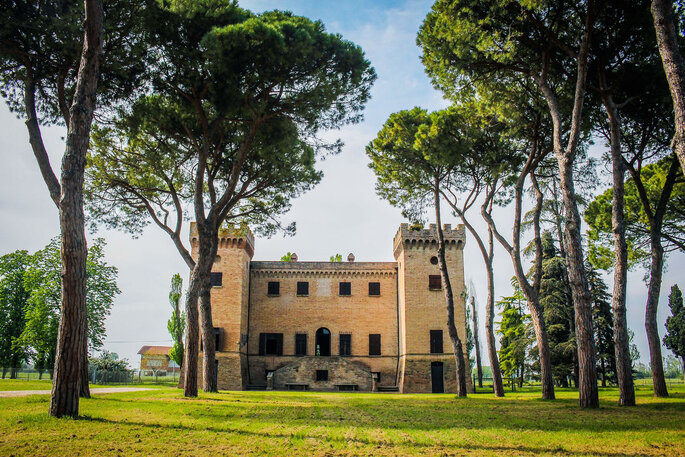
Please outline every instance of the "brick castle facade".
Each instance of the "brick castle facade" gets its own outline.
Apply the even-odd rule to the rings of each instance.
[[[437,232],[433,224],[427,229],[414,230],[402,223],[393,241],[395,262],[355,262],[352,255],[344,262],[322,262],[296,261],[252,261],[255,240],[249,229],[236,227],[222,230],[212,276],[211,304],[215,337],[218,385],[220,389],[239,390],[254,388],[420,392],[456,392],[456,370],[454,356],[446,325],[446,311],[437,262]],[[446,258],[455,301],[455,321],[462,343],[466,338],[463,249],[465,240],[464,226],[459,225],[455,230],[445,224]],[[197,235],[194,224],[191,228],[191,244],[195,255]],[[470,372],[466,375],[471,389]]]

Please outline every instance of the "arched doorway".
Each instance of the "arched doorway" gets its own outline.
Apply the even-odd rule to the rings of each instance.
[[[320,328],[316,331],[315,340],[315,355],[320,356],[331,356],[331,335],[330,331],[326,328]]]

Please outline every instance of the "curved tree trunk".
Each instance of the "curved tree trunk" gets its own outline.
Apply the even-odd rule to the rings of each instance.
[[[197,274],[196,279],[199,283],[199,314],[200,336],[202,340],[202,353],[203,357],[202,374],[202,387],[205,392],[217,392],[216,371],[216,352],[211,303],[211,284],[210,277],[212,268],[217,251],[217,240],[218,236],[212,228],[213,224],[205,222],[202,226],[198,224],[198,238],[199,246],[196,266]]]
[[[493,262],[494,252],[493,234],[492,229],[488,226],[489,243],[489,247],[487,251],[479,234],[466,217],[465,212],[459,209],[450,202],[450,205],[460,217],[462,221],[477,242],[483,258],[486,268],[488,293],[487,297],[485,323],[487,350],[493,378],[493,389],[496,397],[504,397],[504,389],[500,366],[497,352],[494,328],[494,303],[495,299]]]
[[[624,211],[625,167],[621,149],[620,126],[620,118],[612,96],[605,93],[602,98],[606,110],[610,128],[610,148],[612,161],[613,181],[612,216],[612,229],[614,240],[614,252],[615,256],[614,279],[612,302],[614,332],[614,346],[616,361],[616,371],[619,389],[619,406],[635,406],[635,395],[632,374],[632,364],[630,358],[626,311],[626,295],[628,262],[627,247],[625,235]],[[603,87],[607,85],[602,73],[600,80]],[[603,372],[602,384],[604,387],[605,383]],[[603,371],[605,369],[602,361]]]
[[[454,301],[452,289],[445,259],[445,250],[443,230],[441,224],[440,205],[439,180],[436,176],[434,186],[434,200],[438,241],[438,261],[441,274],[442,285],[444,293],[447,311],[447,325],[448,331],[453,347],[455,355],[457,375],[457,396],[462,397],[467,397],[466,370],[466,364],[464,358],[463,347],[456,328],[454,317]]]
[[[478,325],[477,312],[475,304],[475,298],[471,295],[471,309],[472,313],[473,335],[477,369],[478,387],[483,388],[483,379],[481,359],[480,350],[479,338],[478,333]]]
[[[673,16],[673,2],[669,0],[653,0],[651,7],[660,55],[668,83],[673,103],[675,118],[675,132],[672,145],[680,163],[683,173],[685,173],[685,62],[679,50],[678,39]]]
[[[650,364],[652,372],[654,396],[659,397],[668,397],[668,393],[664,374],[661,347],[661,341],[659,336],[657,320],[657,311],[663,272],[663,248],[661,242],[660,223],[658,227],[652,227],[651,232],[651,254],[650,277],[645,317],[645,324],[650,352]]]
[[[62,302],[55,362],[55,372],[49,412],[53,417],[78,416],[81,382],[88,382],[82,378],[86,305],[86,266],[87,250],[84,226],[83,197],[83,184],[90,130],[96,101],[96,93],[103,42],[103,13],[101,0],[85,0],[84,41],[73,102],[70,111],[65,155],[62,160],[61,191],[59,202],[61,234],[62,284]]]

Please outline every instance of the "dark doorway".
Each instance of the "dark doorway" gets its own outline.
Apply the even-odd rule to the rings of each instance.
[[[331,356],[331,336],[330,331],[326,328],[321,328],[316,331],[315,342],[316,343],[315,350],[315,355],[320,356]]]
[[[432,389],[432,393],[444,393],[443,365],[443,362],[431,362],[431,373]]]

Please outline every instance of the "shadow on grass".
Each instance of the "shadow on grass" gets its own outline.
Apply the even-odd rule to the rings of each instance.
[[[152,429],[152,433],[157,433],[160,428],[185,432],[210,432],[220,434],[233,434],[255,438],[292,440],[293,439],[308,439],[321,440],[327,442],[335,442],[346,445],[357,444],[366,446],[407,447],[418,449],[445,448],[452,450],[462,449],[471,451],[496,452],[508,452],[515,451],[531,455],[542,454],[549,454],[570,456],[646,457],[651,454],[640,453],[608,452],[604,450],[597,452],[584,450],[577,452],[558,447],[507,446],[494,444],[490,446],[480,445],[471,443],[467,445],[451,444],[431,444],[408,441],[397,442],[364,438],[353,438],[297,433],[284,433],[255,431],[226,427],[221,428],[200,426],[194,427],[178,424],[151,423],[131,421],[120,421],[102,418],[83,416],[80,420],[111,425],[118,427],[140,427]]]
[[[535,399],[460,399],[448,396],[395,397],[360,395],[329,396],[321,395],[285,395],[225,394],[221,393],[191,399],[174,395],[154,396],[144,395],[122,399],[105,396],[95,397],[92,401],[134,405],[147,411],[167,415],[181,414],[200,422],[213,423],[235,420],[253,420],[281,426],[339,426],[379,428],[401,431],[421,431],[426,432],[453,429],[485,430],[500,429],[513,431],[530,430],[545,432],[568,432],[679,431],[685,428],[685,402],[651,401],[629,409],[607,404],[598,410],[580,410],[576,399],[566,398],[550,401]]]

